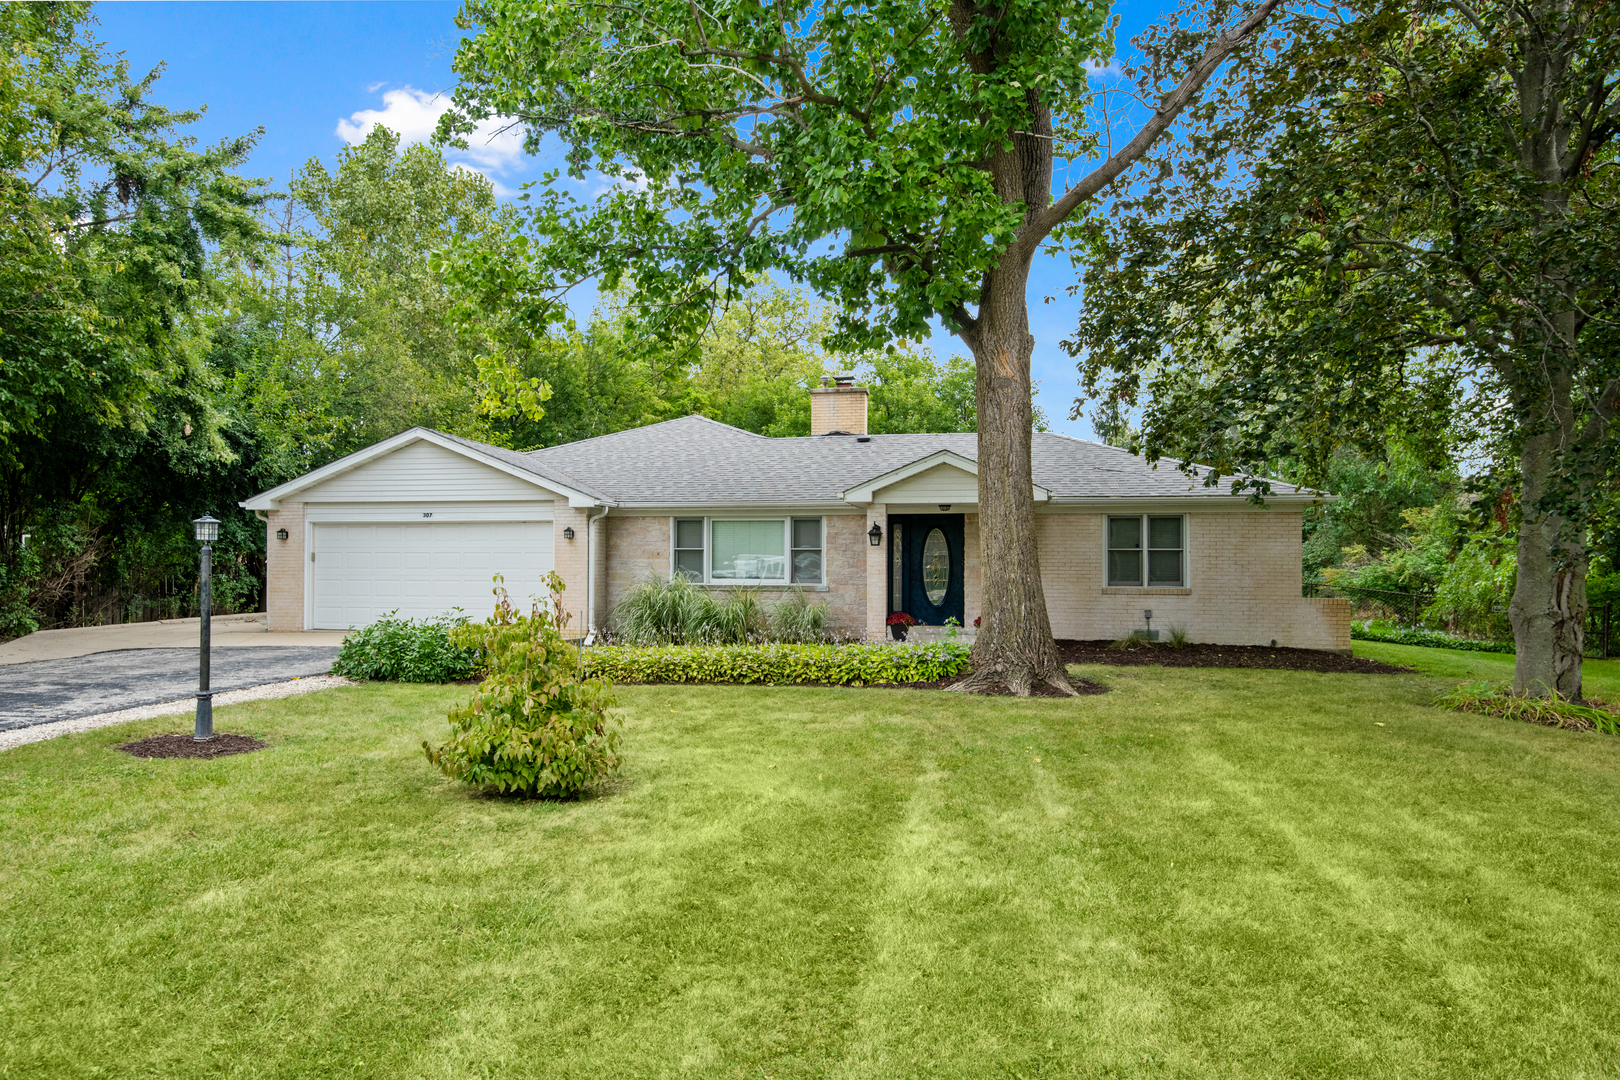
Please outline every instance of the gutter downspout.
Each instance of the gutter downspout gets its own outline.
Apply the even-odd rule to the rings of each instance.
[[[587,515],[586,528],[586,595],[584,636],[581,643],[587,647],[594,644],[595,630],[594,561],[594,540],[597,523],[606,517],[610,510],[609,506],[604,506],[600,515],[595,516]]]

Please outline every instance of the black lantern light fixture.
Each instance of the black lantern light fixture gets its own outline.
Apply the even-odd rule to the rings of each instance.
[[[883,532],[881,525],[875,522],[867,533],[871,546],[879,546],[882,540]]]
[[[277,530],[275,535],[278,540],[285,541],[289,538],[288,530],[284,528],[281,528]]]
[[[575,533],[574,529],[571,527],[566,527],[563,531],[563,536],[566,540],[570,540],[574,539]]]
[[[193,741],[208,741],[213,738],[210,681],[211,615],[211,545],[217,540],[220,522],[207,514],[193,521],[196,540],[201,544],[200,559],[199,606],[200,620],[199,683]]]

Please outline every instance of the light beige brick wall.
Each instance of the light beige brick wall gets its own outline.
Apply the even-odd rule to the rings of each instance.
[[[870,505],[861,528],[863,534],[869,531],[874,523],[883,529],[883,542],[874,548],[864,534],[859,539],[866,553],[866,616],[861,634],[867,641],[881,641],[888,635],[887,620],[888,583],[890,570],[889,540],[891,532],[886,503]]]
[[[609,556],[607,570],[606,605],[598,607],[598,623],[604,623],[613,607],[620,603],[634,586],[651,575],[667,580],[671,572],[670,518],[662,516],[652,517],[609,517],[607,519]]]
[[[1332,605],[1301,597],[1301,516],[1293,511],[1188,514],[1189,572],[1188,589],[1105,588],[1104,514],[1051,514],[1036,517],[1043,583],[1054,634],[1059,638],[1116,639],[1144,626],[1143,609],[1152,609],[1154,629],[1185,628],[1192,641],[1240,645],[1278,645],[1320,649],[1349,648],[1348,616]]]
[[[964,625],[969,628],[973,627],[975,619],[981,615],[982,579],[982,555],[980,548],[978,514],[965,514],[964,519]]]
[[[284,503],[280,508],[267,512],[267,626],[269,631],[304,631],[304,602],[306,549],[305,544],[305,508],[303,503]],[[284,541],[278,540],[275,535],[278,529],[286,529],[290,537]]]
[[[670,517],[607,517],[603,600],[599,599],[596,614],[599,628],[608,625],[612,608],[622,601],[634,586],[651,575],[666,580],[670,573]],[[842,631],[860,634],[867,619],[866,519],[856,513],[824,517],[824,560],[825,590],[806,587],[811,601],[825,600],[829,606],[829,624]],[[767,586],[758,590],[767,607],[792,590],[792,586]],[[718,592],[730,586],[709,586]]]
[[[569,637],[582,637],[586,632],[587,574],[587,542],[586,535],[588,510],[569,507],[564,500],[559,499],[554,504],[553,536],[554,548],[554,568],[566,586],[563,596],[564,611],[570,616],[564,632]],[[574,536],[572,540],[565,538],[564,531],[573,528]]]
[[[867,434],[868,414],[868,391],[866,387],[846,386],[811,388],[812,403],[811,435],[819,435],[834,431],[843,431],[859,434]]]

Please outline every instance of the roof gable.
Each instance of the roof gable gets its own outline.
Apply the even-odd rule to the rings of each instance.
[[[410,501],[423,495],[410,489],[407,470],[379,468],[387,460],[403,453],[410,465],[438,469],[452,485],[460,479],[460,498],[547,497],[568,499],[571,505],[596,505],[599,500],[572,485],[560,483],[521,463],[505,460],[498,449],[423,428],[413,428],[339,459],[239,504],[249,510],[271,510],[290,497],[316,492],[341,501]],[[498,474],[485,483],[476,483],[476,476],[455,475],[454,462],[465,462]]]

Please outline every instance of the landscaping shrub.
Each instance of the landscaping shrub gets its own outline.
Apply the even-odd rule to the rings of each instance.
[[[487,622],[457,627],[452,636],[456,644],[482,651],[488,672],[466,707],[450,711],[451,739],[438,748],[422,743],[428,759],[448,777],[504,793],[556,798],[576,796],[619,770],[618,731],[606,712],[613,702],[610,683],[597,672],[587,673],[578,649],[561,636],[567,620],[561,605],[562,580],[553,572],[545,579],[552,595],[550,612],[535,601],[529,616],[517,615],[504,588],[497,588],[497,609]]]
[[[1352,622],[1351,635],[1353,639],[1429,647],[1435,647],[1480,652],[1514,654],[1515,650],[1513,643],[1453,637],[1446,634],[1420,629],[1397,627],[1380,619],[1364,622]]]
[[[773,641],[802,643],[827,642],[833,637],[826,627],[828,610],[826,602],[811,603],[800,588],[770,610],[765,607],[756,589],[737,589],[717,598],[679,573],[668,580],[653,575],[634,586],[612,612],[609,639],[636,645],[731,644]]]
[[[641,644],[677,644],[707,640],[713,631],[717,606],[711,597],[681,573],[667,580],[652,576],[636,584],[612,612],[613,631],[622,639]]]
[[[798,589],[783,600],[771,611],[769,617],[771,637],[777,642],[806,644],[827,642],[830,636],[827,628],[828,604],[823,600],[812,603],[802,589]]]
[[[1555,692],[1551,698],[1539,698],[1516,694],[1506,689],[1494,687],[1486,682],[1461,686],[1438,699],[1436,705],[1463,712],[1504,717],[1547,726],[1586,731],[1595,730],[1609,734],[1620,734],[1620,717],[1595,703],[1578,703]]]
[[[817,683],[852,685],[933,681],[962,674],[968,669],[970,646],[964,642],[949,640],[907,647],[879,644],[807,645],[797,644],[681,646],[601,646],[587,650],[583,661],[589,673],[620,681],[684,683]]]
[[[454,644],[451,639],[454,630],[468,622],[465,615],[446,615],[419,620],[397,617],[397,610],[358,631],[353,630],[344,638],[339,655],[332,669],[333,674],[356,680],[439,683],[470,679],[479,673],[481,663],[478,649]]]

